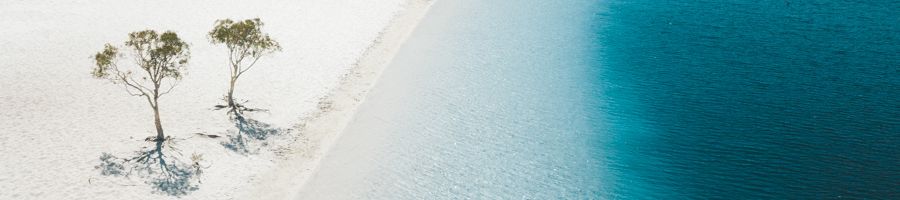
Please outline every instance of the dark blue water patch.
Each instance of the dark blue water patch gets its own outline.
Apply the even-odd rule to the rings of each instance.
[[[900,1],[807,1],[785,0],[751,1],[639,1],[611,1],[608,11],[596,14],[596,40],[604,46],[597,53],[603,60],[603,70],[597,74],[595,81],[604,84],[610,134],[618,135],[612,145],[617,149],[610,166],[620,177],[616,184],[624,197],[718,198],[813,199],[845,198],[900,199],[900,35]]]

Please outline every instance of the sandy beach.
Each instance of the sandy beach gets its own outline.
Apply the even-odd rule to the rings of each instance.
[[[352,72],[343,77],[340,86],[321,101],[318,112],[313,114],[300,128],[305,137],[303,142],[295,144],[286,162],[279,163],[275,170],[270,171],[263,175],[259,182],[253,185],[254,192],[245,199],[294,199],[311,177],[316,173],[322,159],[335,144],[347,125],[351,121],[370,90],[374,85],[406,39],[426,13],[433,2],[429,0],[410,0],[405,6],[403,11],[399,12],[381,34],[353,66]]]
[[[424,0],[342,1],[262,1],[250,2],[230,1],[185,3],[176,1],[147,2],[133,1],[54,1],[40,2],[4,1],[0,11],[0,24],[9,27],[0,32],[4,49],[0,56],[0,66],[6,70],[0,77],[0,126],[0,199],[214,199],[281,199],[293,197],[307,179],[353,117],[355,110],[401,44],[427,10],[431,2]],[[197,188],[177,196],[155,190],[140,176],[103,176],[98,168],[100,154],[127,155],[148,145],[144,138],[154,135],[152,111],[145,101],[125,93],[121,86],[91,77],[93,62],[90,57],[108,43],[121,45],[127,38],[127,33],[146,29],[174,31],[190,45],[191,56],[184,79],[169,95],[160,99],[162,124],[168,135],[176,138],[174,146],[183,161],[195,154],[202,155],[203,174],[199,176]],[[250,118],[266,124],[279,132],[264,140],[253,141],[248,152],[236,152],[223,147],[224,138],[236,130],[225,111],[214,109],[227,89],[227,49],[211,44],[205,35],[219,18],[243,19],[259,17],[265,24],[263,30],[281,43],[283,50],[260,60],[257,67],[245,75],[237,86],[235,96],[249,106],[267,110],[246,114]]]

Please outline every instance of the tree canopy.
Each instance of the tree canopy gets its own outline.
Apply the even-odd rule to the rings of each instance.
[[[264,24],[259,18],[255,18],[236,22],[230,19],[217,20],[214,29],[208,33],[213,44],[223,44],[231,51],[232,63],[239,63],[248,56],[251,58],[257,59],[266,54],[281,50],[281,46],[267,34],[263,33],[261,29]]]
[[[111,44],[106,44],[103,50],[94,56],[96,66],[91,74],[97,78],[107,79],[115,83],[124,83],[129,94],[148,97],[161,96],[169,92],[182,77],[190,56],[187,42],[182,41],[175,32],[167,31],[160,35],[156,31],[146,30],[129,33],[129,40],[125,42],[125,46],[130,47],[137,68],[119,67],[117,60],[125,55],[119,52],[118,48]],[[158,89],[167,78],[171,79],[168,90],[154,94],[154,88]],[[146,73],[134,73],[138,69]]]

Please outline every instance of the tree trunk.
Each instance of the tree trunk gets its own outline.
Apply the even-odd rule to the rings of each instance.
[[[159,141],[164,140],[165,137],[164,136],[163,129],[161,123],[158,105],[153,107],[155,118],[155,125],[157,133],[156,140]]]
[[[228,106],[229,106],[233,109],[237,108],[236,107],[236,103],[235,105],[233,95],[235,83],[237,79],[235,78],[237,77],[232,77],[230,81],[230,85],[229,90],[227,96],[227,100]]]

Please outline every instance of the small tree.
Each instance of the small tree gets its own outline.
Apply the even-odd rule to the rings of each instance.
[[[230,19],[217,20],[214,29],[208,33],[212,44],[224,44],[229,51],[229,67],[231,74],[229,82],[229,89],[226,98],[227,106],[237,112],[239,105],[235,103],[233,95],[235,84],[238,78],[247,71],[251,69],[261,57],[281,50],[280,44],[261,31],[263,24],[258,18],[235,22]]]
[[[116,47],[110,44],[106,44],[103,50],[93,57],[96,65],[92,73],[94,77],[108,80],[116,84],[122,84],[129,95],[145,97],[153,110],[157,135],[155,140],[160,141],[165,139],[159,113],[159,97],[169,93],[177,85],[183,74],[189,58],[189,51],[188,44],[181,40],[176,33],[169,31],[159,34],[151,29],[129,33],[129,40],[125,42],[125,46],[131,50],[131,56],[135,65],[119,66],[116,61],[125,56]],[[159,89],[164,86],[164,90]]]

